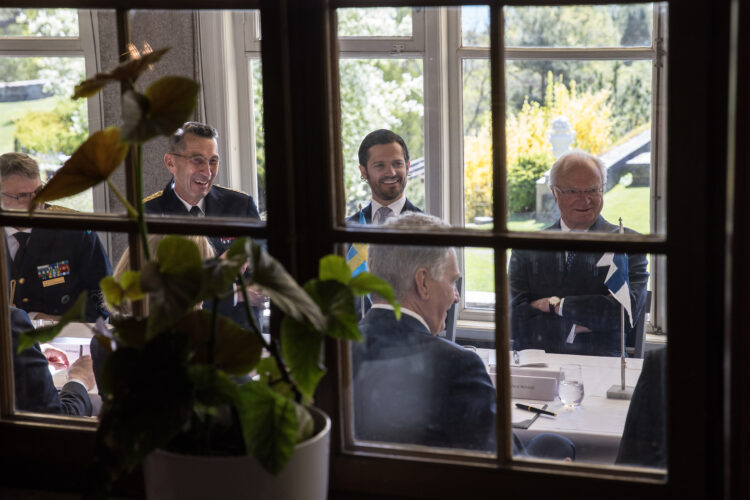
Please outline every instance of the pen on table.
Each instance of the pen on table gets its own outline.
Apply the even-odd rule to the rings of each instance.
[[[520,409],[528,411],[545,415],[554,416],[556,416],[556,413],[542,409],[534,407],[519,403],[516,403],[516,407]]]

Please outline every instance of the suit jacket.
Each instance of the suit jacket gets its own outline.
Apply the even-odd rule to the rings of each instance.
[[[496,446],[496,407],[495,390],[484,365],[477,354],[444,339],[433,336],[421,322],[405,313],[398,322],[393,311],[378,308],[370,310],[359,324],[364,340],[352,345],[354,383],[355,435],[358,439],[433,446],[494,451]]]
[[[33,228],[19,267],[15,272],[12,266],[10,279],[15,281],[15,288],[12,305],[28,312],[40,312],[53,315],[61,315],[69,309],[83,291],[87,291],[86,321],[93,322],[100,316],[107,318],[109,314],[103,303],[99,282],[104,277],[112,273],[112,268],[105,250],[97,234],[93,231],[77,230],[55,230],[43,228]],[[6,256],[10,262],[10,255],[6,251]]]
[[[346,223],[353,223],[360,224],[360,214],[364,214],[366,224],[372,224],[372,203],[369,203],[366,207],[346,219]],[[400,214],[407,212],[422,212],[422,210],[417,207],[413,204],[407,199],[402,210]]]
[[[616,463],[649,467],[666,468],[667,459],[666,426],[667,409],[666,400],[666,383],[666,347],[655,351],[647,352],[645,356],[642,371],[634,390],[617,456]]]
[[[75,382],[70,382],[64,385],[60,393],[55,387],[48,366],[48,362],[38,344],[19,353],[16,353],[20,333],[33,329],[27,313],[11,306],[10,310],[11,320],[14,377],[15,385],[15,405],[17,410],[83,416],[90,416],[92,412],[92,404],[86,390],[82,385]]]
[[[620,356],[620,305],[610,294],[604,283],[608,268],[596,266],[603,253],[577,253],[570,270],[566,270],[564,252],[524,250],[514,250],[511,255],[509,273],[511,300],[511,327],[515,349],[538,348],[554,353]],[[631,306],[634,326],[645,304],[648,278],[646,255],[642,254],[628,254]],[[528,304],[537,298],[556,296],[564,298],[563,316],[537,310]],[[616,232],[619,227],[609,223],[600,216],[589,231]],[[574,323],[588,327],[593,332],[577,334],[572,345],[565,342]],[[625,326],[626,335],[632,331],[626,313]],[[560,230],[560,221],[546,230]]]
[[[212,217],[245,217],[260,220],[257,207],[252,197],[246,194],[219,186],[214,184],[205,198],[205,215]],[[170,215],[189,215],[189,213],[172,188],[173,180],[170,180],[163,190],[147,197],[144,201],[144,209],[147,214]],[[235,238],[231,237],[208,237],[218,257],[228,249]]]

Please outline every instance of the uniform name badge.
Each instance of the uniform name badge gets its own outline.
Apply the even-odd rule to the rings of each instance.
[[[70,274],[69,260],[65,260],[54,263],[37,267],[37,273],[40,280],[42,281],[43,287],[47,287],[63,283],[65,283],[65,276]]]

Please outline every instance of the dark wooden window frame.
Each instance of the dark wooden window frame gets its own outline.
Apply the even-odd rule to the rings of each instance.
[[[343,227],[342,183],[339,135],[335,9],[339,7],[461,5],[456,1],[433,2],[374,0],[269,0],[251,1],[211,0],[65,1],[65,7],[123,9],[260,8],[264,37],[262,44],[267,163],[268,225],[260,227],[241,220],[201,222],[168,218],[150,221],[150,230],[158,232],[249,235],[268,239],[269,248],[300,281],[316,274],[318,258],[350,241],[476,246],[496,249],[496,290],[505,290],[504,262],[498,262],[506,248],[522,248],[637,251],[667,255],[669,296],[667,311],[670,326],[668,415],[669,473],[665,481],[653,475],[602,469],[573,469],[511,461],[504,445],[497,461],[481,463],[344,450],[340,417],[343,402],[339,363],[343,346],[333,341],[326,345],[329,371],[319,391],[318,404],[334,417],[334,441],[331,458],[331,497],[346,498],[365,494],[446,498],[528,494],[539,490],[599,499],[601,495],[658,498],[748,496],[748,377],[750,351],[746,333],[750,266],[743,260],[750,250],[750,204],[739,198],[750,184],[749,142],[750,16],[738,0],[675,0],[669,4],[667,232],[665,237],[649,236],[615,239],[589,235],[573,238],[508,233],[501,221],[491,232],[481,233],[458,229],[448,234],[403,234],[368,228],[355,229]],[[7,310],[0,307],[0,371],[2,375],[0,435],[0,461],[4,485],[74,490],[84,482],[93,443],[93,427],[66,419],[15,415],[8,411],[12,394]],[[95,215],[74,217],[40,214],[32,219],[0,212],[0,224],[78,228],[135,233],[135,224],[123,217]],[[494,44],[491,51],[493,86],[494,179],[504,180],[502,128],[502,47]],[[527,5],[532,2],[465,2],[492,5],[491,33],[497,41],[501,5]],[[505,214],[504,182],[494,183],[494,214]],[[10,0],[9,7],[60,7],[59,2]],[[508,299],[498,292],[498,324],[507,324],[507,312],[501,307]],[[497,333],[497,347],[507,346],[507,328]],[[533,4],[600,3],[585,0],[553,2],[538,0]],[[506,391],[498,391],[499,405],[507,404]],[[69,450],[64,460],[51,450]],[[1,286],[0,300],[7,302],[7,291]],[[497,425],[509,429],[507,415]],[[124,485],[125,491],[138,492],[137,486]],[[5,280],[6,270],[0,264],[0,280]],[[498,380],[508,379],[506,366]]]

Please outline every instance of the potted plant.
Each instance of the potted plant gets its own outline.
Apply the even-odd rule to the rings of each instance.
[[[168,76],[155,81],[141,94],[133,86],[139,75],[163,56],[166,48],[132,59],[77,86],[74,98],[89,97],[111,82],[124,82],[122,127],[104,129],[87,139],[34,199],[32,206],[80,192],[105,181],[138,223],[143,249],[148,260],[141,271],[127,271],[118,279],[109,276],[101,281],[102,291],[114,310],[108,326],[101,319],[91,330],[109,353],[100,377],[103,396],[89,496],[105,496],[114,482],[148,457],[148,463],[160,470],[151,477],[162,477],[165,457],[197,456],[249,456],[271,475],[279,474],[296,451],[319,439],[313,434],[331,425],[326,416],[310,408],[314,391],[326,369],[321,365],[323,338],[360,340],[353,299],[374,291],[396,305],[389,285],[367,272],[353,278],[346,262],[334,254],[321,258],[319,276],[300,287],[281,264],[248,238],[238,238],[224,256],[203,260],[195,243],[178,236],[165,236],[152,257],[149,247],[142,201],[133,207],[109,180],[126,155],[129,145],[136,145],[137,198],[141,201],[141,145],[153,137],[170,134],[191,116],[199,86],[190,79]],[[245,310],[251,326],[247,331],[231,321],[199,307],[203,302],[216,302],[228,293],[234,280],[240,280],[242,292],[250,284],[258,286],[285,315],[281,324],[281,341],[265,339],[248,305]],[[68,322],[82,320],[86,297],[80,297],[58,324],[23,334],[20,349],[53,339]],[[328,444],[323,445],[314,475],[323,480],[322,493],[304,489],[301,498],[326,497]],[[267,478],[246,481],[247,472],[231,472],[247,484],[244,498],[255,498],[252,493],[272,481]],[[125,304],[146,301],[147,315],[126,314]],[[187,475],[206,474],[210,467],[204,462]],[[232,471],[234,466],[220,461],[219,471]],[[252,271],[249,283],[243,271],[249,262]],[[302,482],[297,476],[280,481],[286,483]],[[277,494],[263,492],[264,497],[280,498]]]

